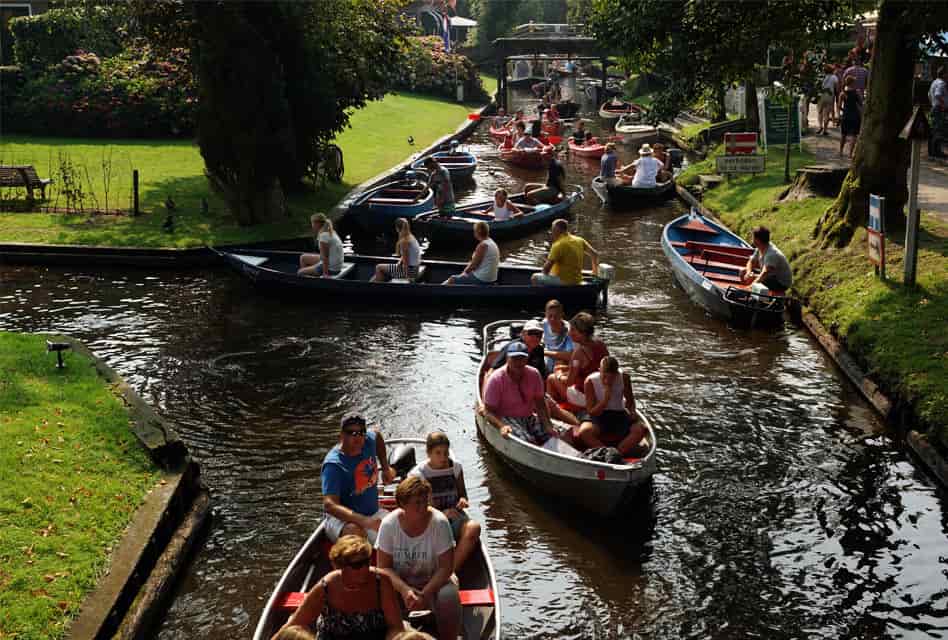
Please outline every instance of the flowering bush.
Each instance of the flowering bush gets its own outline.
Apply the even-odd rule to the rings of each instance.
[[[393,88],[454,98],[456,94],[456,87],[459,83],[464,85],[465,100],[486,100],[487,96],[474,63],[466,56],[445,52],[443,42],[439,36],[417,36],[407,38],[407,44],[403,54],[405,64],[395,78],[393,84]]]
[[[10,107],[9,117],[4,118],[5,127],[19,132],[52,135],[123,137],[153,137],[190,135],[194,128],[196,112],[196,86],[190,70],[187,50],[173,49],[167,57],[158,57],[145,43],[137,42],[115,56],[100,60],[95,54],[82,51],[66,56],[59,64],[29,78]]]

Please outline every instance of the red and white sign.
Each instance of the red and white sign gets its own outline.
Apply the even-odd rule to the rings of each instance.
[[[870,262],[879,267],[883,266],[885,262],[885,240],[884,235],[871,229],[867,229],[868,241],[868,255]]]
[[[731,155],[752,154],[756,152],[758,138],[757,133],[751,133],[745,132],[743,133],[725,133],[724,137],[725,151],[725,155]]]

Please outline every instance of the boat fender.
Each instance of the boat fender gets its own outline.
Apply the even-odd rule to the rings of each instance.
[[[396,477],[405,478],[410,471],[416,466],[416,458],[414,448],[406,444],[400,444],[393,449],[389,455],[389,461],[396,473]]]
[[[600,263],[598,266],[597,277],[604,280],[610,281],[614,278],[615,274],[615,268],[613,265],[606,263]]]

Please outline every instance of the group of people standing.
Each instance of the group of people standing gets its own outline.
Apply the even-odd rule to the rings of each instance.
[[[849,156],[852,157],[858,135],[860,131],[863,116],[865,96],[868,89],[869,72],[864,63],[864,55],[855,49],[850,52],[847,64],[825,64],[817,101],[818,109],[818,135],[828,135],[828,129],[834,124],[839,125],[841,134],[839,152],[843,156],[846,144],[850,144]]]

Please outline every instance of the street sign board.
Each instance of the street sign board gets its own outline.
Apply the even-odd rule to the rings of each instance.
[[[885,278],[885,243],[883,209],[885,198],[870,193],[869,200],[869,221],[867,227],[867,244],[869,260],[879,268],[881,277]]]
[[[760,108],[764,147],[783,145],[787,143],[788,110],[786,106],[767,99],[760,99]],[[795,104],[790,109],[790,144],[800,144],[800,123],[799,110]]]
[[[761,154],[742,154],[740,155],[732,155],[718,156],[716,159],[716,169],[719,174],[758,173],[765,173],[766,156]]]
[[[754,154],[757,149],[757,133],[749,132],[741,132],[737,133],[724,133],[725,155]]]

